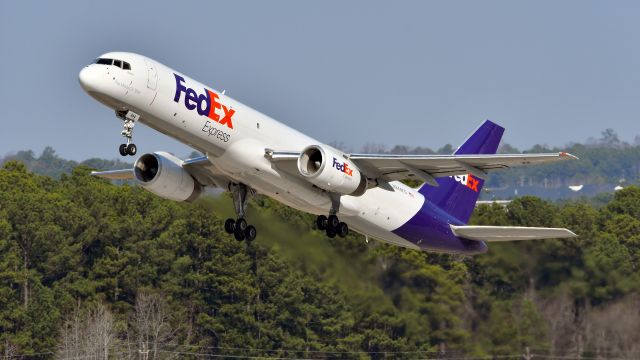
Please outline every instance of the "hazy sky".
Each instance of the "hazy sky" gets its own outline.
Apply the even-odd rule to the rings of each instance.
[[[537,144],[559,145],[598,136],[603,129],[612,128],[627,142],[640,133],[640,2],[634,1],[380,1],[202,1],[109,1],[0,1],[0,63],[2,67],[0,155],[27,148],[39,152],[48,144],[66,158],[83,159],[93,156],[116,158],[122,124],[109,110],[86,95],[78,85],[77,74],[83,66],[104,52],[117,50],[137,52],[148,56],[215,88],[228,90],[226,94],[322,141],[340,141],[356,149],[368,142],[397,145],[440,147],[446,143],[459,144],[483,119],[490,118],[506,127],[505,141],[521,148]],[[190,152],[186,147],[141,125],[133,133],[140,152],[168,150],[182,156]]]

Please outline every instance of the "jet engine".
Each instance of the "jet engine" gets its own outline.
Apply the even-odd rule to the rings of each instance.
[[[365,193],[367,186],[367,179],[353,163],[342,154],[333,149],[319,145],[312,145],[305,148],[301,153],[298,159],[298,169],[301,175],[308,179],[311,183],[325,190],[345,195],[360,196]]]
[[[170,200],[191,202],[198,198],[203,190],[202,186],[182,167],[182,160],[166,152],[156,152],[142,155],[136,161],[134,165],[134,175],[138,183],[147,190],[159,196]]]

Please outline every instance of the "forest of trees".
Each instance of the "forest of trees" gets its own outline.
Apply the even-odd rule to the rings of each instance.
[[[493,244],[487,254],[471,257],[427,253],[390,246],[352,233],[345,239],[330,239],[311,229],[312,217],[259,196],[251,204],[248,215],[261,231],[254,243],[238,242],[223,231],[223,220],[232,214],[231,199],[226,195],[203,198],[192,204],[177,203],[159,198],[134,185],[115,185],[88,175],[90,169],[82,164],[56,178],[35,174],[19,161],[7,161],[0,173],[0,358],[25,358],[160,359],[217,356],[296,358],[407,358],[480,357],[521,358],[527,353],[542,356],[638,358],[640,349],[640,188],[631,185],[603,202],[575,201],[552,203],[532,197],[521,197],[506,206],[480,206],[471,222],[477,224],[569,227],[581,236],[576,239]]]

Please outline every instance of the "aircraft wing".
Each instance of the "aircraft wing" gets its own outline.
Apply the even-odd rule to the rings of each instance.
[[[451,229],[456,236],[471,240],[494,242],[527,240],[550,239],[569,238],[578,237],[575,233],[565,228],[520,227],[498,226],[460,226],[450,225]]]
[[[469,173],[480,178],[486,178],[488,172],[506,169],[517,166],[536,165],[578,158],[565,152],[559,153],[523,154],[485,154],[463,155],[385,155],[352,154],[348,156],[359,167],[364,170],[368,177],[375,178],[382,178],[389,181],[407,179],[417,176],[429,184],[437,186],[435,178]]]
[[[488,172],[519,166],[543,164],[565,160],[577,159],[577,157],[565,152],[557,153],[521,154],[484,154],[462,155],[403,155],[381,154],[353,154],[347,155],[369,179],[388,181],[419,178],[431,185],[438,186],[435,178],[469,173],[480,178],[485,178]],[[265,155],[274,162],[296,161],[300,152],[290,151],[277,151],[266,149]]]
[[[110,180],[134,180],[134,174],[133,169],[121,169],[123,170],[100,171],[91,171],[91,175]]]
[[[221,183],[229,182],[226,178],[209,159],[206,155],[199,157],[183,160],[182,166],[197,182],[204,186],[215,187],[222,187]],[[123,170],[99,171],[92,171],[91,175],[110,180],[135,180],[134,169],[121,169]]]

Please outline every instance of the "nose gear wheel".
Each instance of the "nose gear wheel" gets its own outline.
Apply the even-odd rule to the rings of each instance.
[[[128,110],[123,110],[121,111],[116,111],[116,116],[123,120],[123,130],[121,131],[121,135],[126,138],[126,144],[121,144],[119,147],[119,152],[121,156],[128,156],[126,155],[134,156],[137,152],[137,146],[132,143],[133,130],[135,123],[141,116],[132,111]]]

